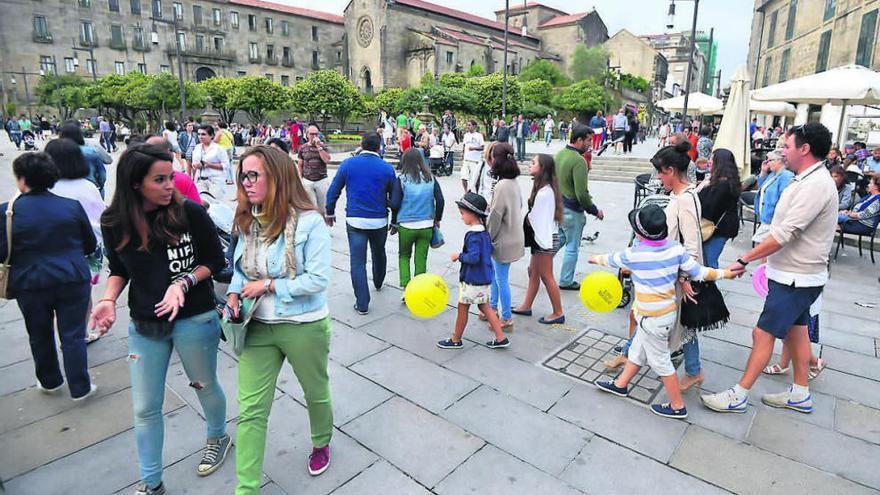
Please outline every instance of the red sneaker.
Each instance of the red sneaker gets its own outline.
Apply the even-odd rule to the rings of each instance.
[[[309,471],[310,475],[315,476],[322,474],[329,467],[330,461],[330,452],[329,445],[319,448],[314,448],[309,458]]]

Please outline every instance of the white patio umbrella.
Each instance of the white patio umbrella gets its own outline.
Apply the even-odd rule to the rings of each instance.
[[[688,108],[688,112],[700,115],[710,115],[715,113],[723,107],[723,102],[719,99],[713,97],[699,92],[689,93]],[[669,112],[682,112],[684,108],[684,95],[674,97],[658,101],[655,105],[660,107]]]
[[[880,73],[868,69],[857,65],[847,65],[828,70],[823,72],[787,81],[756,90],[752,92],[752,99],[759,101],[779,101],[820,105],[828,103],[842,107],[838,131],[838,144],[843,144],[843,127],[847,105],[873,105],[880,104]]]
[[[741,177],[744,178],[750,174],[750,159],[748,137],[749,103],[748,99],[750,82],[745,66],[740,66],[733,75],[730,84],[730,91],[717,136],[714,145],[714,149],[724,148],[732,152],[741,169]]]
[[[759,101],[752,99],[749,104],[750,113],[777,116],[794,117],[796,114],[796,108],[792,104],[780,101]]]

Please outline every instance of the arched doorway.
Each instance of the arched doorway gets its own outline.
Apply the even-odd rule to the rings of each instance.
[[[371,75],[371,70],[366,66],[362,68],[360,76],[362,85],[366,93],[371,94],[373,91],[373,87]]]
[[[195,76],[196,74],[196,81],[199,82],[211,78],[216,77],[216,73],[211,69],[207,67],[199,67],[196,71]]]

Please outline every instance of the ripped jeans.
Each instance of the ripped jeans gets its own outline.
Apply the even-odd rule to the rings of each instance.
[[[207,422],[207,438],[223,437],[226,432],[226,398],[218,380],[216,372],[220,327],[218,315],[214,310],[190,317],[178,319],[171,334],[162,338],[148,338],[136,332],[133,322],[129,326],[128,348],[134,418],[134,427],[141,479],[148,487],[155,488],[162,480],[164,430],[163,403],[165,395],[165,385],[172,349],[176,349],[191,386],[196,392]]]

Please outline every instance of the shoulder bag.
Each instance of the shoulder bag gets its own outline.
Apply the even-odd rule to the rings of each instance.
[[[726,214],[726,210],[716,222],[712,222],[711,220],[703,218],[700,219],[700,223],[701,237],[703,241],[709,240],[714,234],[718,224],[720,223]]]
[[[679,319],[681,325],[690,331],[699,332],[723,327],[729,319],[730,314],[720,290],[714,281],[700,281],[692,280],[691,285],[695,292],[696,303],[691,302],[685,298],[682,298]],[[696,196],[694,196],[694,202],[698,215],[700,210],[696,202]],[[679,233],[682,243],[684,238]]]
[[[225,316],[221,318],[221,326],[223,334],[237,356],[241,355],[243,351],[246,339],[247,329],[256,308],[262,298],[259,297],[255,299],[242,299],[239,311],[239,318],[234,320]]]
[[[8,286],[11,265],[10,265],[12,249],[12,231],[13,205],[16,198],[9,201],[6,213],[6,229],[7,255],[4,262],[0,266],[0,298],[5,299],[12,299],[13,297],[10,293]]]

